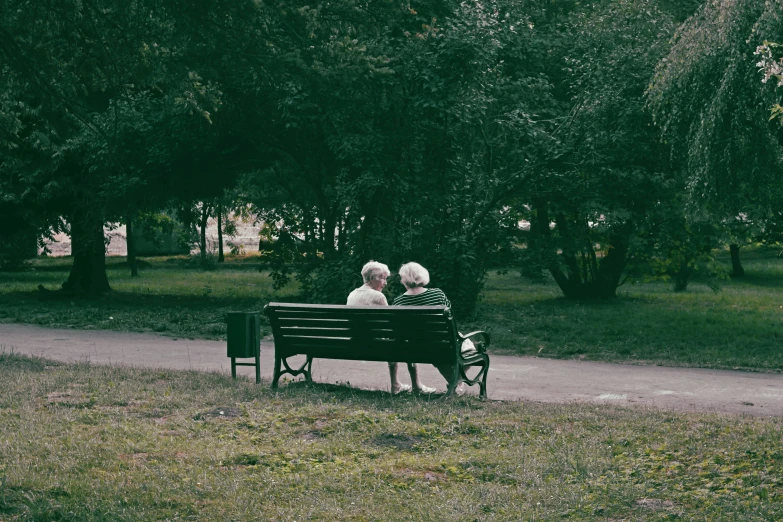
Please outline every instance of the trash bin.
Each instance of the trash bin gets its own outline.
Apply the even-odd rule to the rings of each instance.
[[[228,312],[227,317],[227,356],[233,358],[245,358],[258,357],[260,349],[260,312]]]

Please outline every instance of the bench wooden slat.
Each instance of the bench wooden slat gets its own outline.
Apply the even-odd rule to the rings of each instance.
[[[291,314],[284,314],[282,313],[277,316],[281,322],[290,322],[303,323],[313,321],[317,321],[326,323],[330,321],[338,323],[349,322],[357,322],[375,324],[387,324],[396,323],[414,325],[435,325],[439,324],[448,325],[449,321],[441,315],[430,314],[419,316],[410,315],[400,316],[361,313],[344,315],[332,314],[309,314],[305,315]]]
[[[408,340],[409,339],[392,338],[380,335],[376,336],[356,336],[349,338],[342,336],[331,336],[298,334],[296,335],[287,335],[277,338],[276,341],[284,345],[299,342],[301,339],[303,343],[311,343],[315,340],[321,340],[332,345],[344,345],[346,349],[355,348],[361,349],[361,347],[372,344],[383,343],[387,345],[393,345],[398,349],[415,349],[421,351],[427,351],[435,348],[436,344],[452,345],[451,341],[447,336],[429,335],[422,335],[421,338]]]
[[[397,350],[427,351],[438,349],[438,346],[451,346],[450,340],[443,337],[410,341],[380,337],[346,337],[332,336],[287,335],[277,340],[285,346],[340,346],[348,350],[360,351],[379,346],[387,346]]]
[[[449,332],[450,330],[448,323],[438,322],[416,322],[408,323],[396,321],[368,321],[348,320],[342,321],[334,319],[323,320],[313,319],[303,319],[281,318],[277,320],[281,329],[302,328],[325,329],[323,330],[336,329],[351,329],[357,331],[365,330],[372,331],[379,331],[412,332],[410,333],[437,331],[442,332]]]
[[[355,309],[351,310],[346,307],[346,313],[331,312],[323,311],[289,310],[281,310],[277,312],[280,317],[319,318],[340,318],[340,319],[352,317],[385,318],[396,318],[410,316],[414,321],[417,318],[437,318],[442,317],[442,308],[439,312],[435,310],[422,312],[417,314],[410,310],[402,310],[403,307],[394,307],[401,310],[399,314],[390,312],[391,307],[375,307],[380,309],[387,308],[383,311],[367,309]]]
[[[447,328],[427,329],[420,327],[409,328],[397,325],[381,325],[377,326],[371,325],[348,325],[324,327],[308,325],[303,326],[283,325],[279,326],[280,334],[285,336],[294,335],[320,335],[330,337],[350,337],[358,335],[365,336],[381,336],[386,338],[405,339],[413,339],[449,337],[451,333]]]
[[[299,335],[309,335],[332,336],[344,336],[350,333],[351,329],[347,326],[343,327],[333,327],[325,328],[315,327],[281,326],[280,329],[281,333],[286,336]]]
[[[409,362],[431,364],[447,363],[454,358],[453,354],[449,355],[444,352],[422,352],[418,350],[402,350],[395,348],[391,348],[379,342],[376,346],[370,345],[361,350],[347,352],[340,347],[316,345],[298,345],[288,346],[284,352],[287,357],[298,355],[306,355],[316,358],[325,358],[347,360],[380,361],[391,362]]]
[[[288,356],[301,355],[307,355],[315,359],[321,358],[343,360],[354,360],[388,362],[434,364],[448,363],[449,357],[430,355],[428,354],[423,356],[419,353],[377,350],[364,352],[360,359],[350,355],[339,349],[326,347],[307,347],[307,350],[303,350],[293,353]]]
[[[271,303],[265,308],[279,317],[323,319],[372,318],[398,318],[404,316],[411,316],[411,320],[415,321],[421,318],[433,317],[438,318],[443,318],[443,307],[409,307],[347,306],[342,306],[339,311],[333,308],[340,305],[321,305],[317,308],[312,308],[313,305],[299,306],[283,305],[279,303]]]
[[[291,313],[297,311],[303,311],[327,313],[342,313],[349,314],[355,311],[363,311],[382,314],[389,313],[394,315],[407,314],[418,315],[432,313],[442,315],[444,310],[443,306],[397,306],[393,307],[371,306],[326,305],[294,303],[290,303],[270,302],[265,308],[276,313]]]
[[[281,315],[276,318],[282,323],[301,324],[317,323],[338,325],[352,322],[365,324],[396,324],[413,326],[420,325],[424,327],[440,325],[447,327],[450,323],[439,316],[430,316],[420,317],[408,316],[409,320],[406,318],[398,318],[374,316],[362,316],[358,315],[343,317],[328,317],[324,316],[310,317],[301,317],[295,316]]]

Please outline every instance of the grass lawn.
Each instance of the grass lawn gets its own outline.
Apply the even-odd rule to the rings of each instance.
[[[673,293],[670,284],[659,282],[628,284],[620,287],[617,299],[583,302],[563,299],[556,284],[530,285],[513,272],[504,275],[492,274],[487,283],[475,326],[484,326],[492,335],[492,343],[496,352],[559,358],[582,358],[602,361],[769,371],[780,372],[783,367],[783,260],[777,257],[778,250],[761,249],[744,253],[745,279],[721,281],[722,288],[716,293],[704,284],[692,283],[686,292]]]
[[[113,292],[97,300],[42,300],[37,287],[41,285],[50,290],[56,290],[67,278],[72,258],[47,258],[35,260],[32,271],[14,273],[0,272],[0,322],[20,322],[60,328],[103,329],[140,332],[151,331],[186,338],[224,339],[226,334],[225,314],[230,311],[260,311],[271,299],[290,300],[296,295],[298,286],[294,284],[280,291],[273,291],[271,279],[266,272],[260,273],[254,264],[241,261],[232,262],[216,270],[206,271],[194,268],[187,258],[182,257],[148,258],[140,270],[141,277],[131,278],[124,258],[107,258],[107,273]]]
[[[492,333],[492,352],[559,358],[581,358],[606,361],[783,372],[783,260],[777,257],[778,250],[758,249],[742,253],[747,276],[743,279],[725,281],[718,293],[695,281],[686,292],[675,294],[664,281],[622,285],[617,299],[589,302],[565,300],[554,283],[532,284],[510,271],[505,274],[491,272],[475,316],[460,323],[462,330],[483,329]],[[32,272],[0,273],[0,322],[34,323],[47,326],[159,332],[178,337],[217,339],[225,338],[225,312],[237,310],[261,310],[269,300],[293,300],[297,293],[296,284],[274,292],[269,274],[257,270],[251,257],[232,259],[214,271],[199,271],[182,258],[148,258],[139,278],[130,278],[123,258],[108,258],[108,277],[115,292],[99,300],[40,300],[37,285],[54,290],[66,279],[71,260],[67,258],[38,259]]]
[[[670,413],[603,406],[480,402],[472,398],[432,399],[363,391],[338,386],[293,384],[275,393],[266,387],[216,374],[72,365],[2,353],[0,367],[0,521],[317,520],[692,520],[783,520],[783,419]]]

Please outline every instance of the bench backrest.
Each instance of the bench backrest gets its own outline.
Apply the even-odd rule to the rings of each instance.
[[[287,357],[296,354],[306,354],[318,358],[433,363],[453,362],[457,353],[457,331],[450,309],[436,306],[361,306],[278,303],[272,302],[263,309],[270,320],[277,353]]]

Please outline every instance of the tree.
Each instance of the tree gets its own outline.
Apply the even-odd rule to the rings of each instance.
[[[352,1],[311,4],[309,9],[300,8],[287,19],[293,34],[310,34],[300,60],[287,63],[273,120],[283,123],[274,139],[274,163],[254,179],[265,195],[256,205],[274,210],[305,242],[309,269],[298,269],[309,297],[339,303],[356,283],[359,266],[371,257],[393,265],[415,258],[432,269],[433,283],[445,288],[460,312],[470,311],[480,291],[483,276],[499,249],[509,244],[505,226],[513,217],[504,207],[539,161],[548,141],[547,129],[555,127],[547,111],[554,102],[549,84],[535,67],[548,42],[535,38],[523,9],[514,2],[473,3],[421,2],[414,9],[406,2],[379,4],[365,8]],[[271,197],[269,187],[279,186],[279,197]]]
[[[530,234],[522,260],[527,272],[538,266],[549,271],[567,298],[613,297],[628,273],[627,267],[633,258],[651,254],[640,250],[643,243],[637,239],[661,200],[669,198],[671,186],[666,179],[668,164],[665,149],[657,144],[657,136],[643,107],[643,94],[656,64],[668,49],[668,40],[675,27],[675,18],[654,2],[639,0],[631,2],[595,2],[576,7],[565,22],[551,30],[561,34],[562,42],[549,62],[561,71],[548,73],[567,95],[555,135],[560,143],[559,160],[549,168],[539,170],[518,202],[530,210],[525,214],[531,223]]]
[[[0,6],[0,53],[3,57],[0,121],[2,125],[2,170],[5,204],[33,209],[43,226],[65,216],[73,239],[74,263],[64,289],[77,294],[97,294],[110,289],[105,273],[103,224],[137,212],[164,207],[172,197],[214,196],[235,179],[238,172],[253,167],[248,152],[254,148],[243,124],[250,116],[232,120],[242,113],[239,98],[224,98],[218,82],[211,80],[229,67],[227,58],[209,60],[233,40],[220,40],[221,33],[211,25],[218,18],[225,25],[242,26],[238,34],[260,35],[248,27],[265,16],[264,6],[249,1],[232,3],[212,1],[197,8],[176,0],[163,3],[140,0],[119,4],[97,0],[85,2],[41,3],[24,0],[3,0]],[[256,38],[256,48],[264,48],[263,40]]]
[[[674,17],[649,2],[598,2],[594,4],[496,1],[484,3],[420,2],[414,8],[402,2],[364,8],[351,1],[301,4],[285,18],[291,34],[309,34],[305,42],[288,41],[298,59],[282,63],[269,120],[280,124],[270,144],[272,165],[251,177],[258,188],[252,201],[271,219],[280,220],[312,250],[309,269],[298,268],[309,298],[338,303],[353,285],[360,262],[374,257],[394,264],[413,259],[426,264],[457,305],[468,312],[479,294],[486,269],[511,250],[520,216],[531,216],[536,226],[527,247],[556,277],[567,296],[613,296],[627,265],[635,227],[655,201],[666,196],[661,178],[669,163],[649,121],[643,114],[643,92],[675,26]]]
[[[730,240],[735,276],[742,273],[738,255],[740,239],[747,234],[746,224],[762,222],[773,217],[780,199],[780,162],[782,158],[780,144],[766,122],[765,113],[770,105],[769,91],[756,80],[752,56],[766,34],[780,34],[780,0],[710,0],[679,29],[669,55],[660,62],[647,95],[648,104],[676,163],[682,166],[682,182],[687,213],[696,221],[724,222]]]
[[[93,3],[82,5],[6,1],[0,9],[0,50],[5,58],[3,74],[7,104],[5,114],[12,125],[5,127],[4,153],[17,159],[14,171],[4,173],[16,188],[8,194],[20,205],[31,205],[50,220],[65,216],[73,242],[74,264],[64,287],[75,293],[96,294],[110,289],[105,274],[103,224],[110,216],[112,208],[130,194],[138,184],[138,177],[120,159],[118,152],[122,135],[115,131],[122,116],[136,112],[150,100],[148,93],[128,86],[145,80],[140,71],[142,57],[134,54],[140,45],[141,31],[154,30],[146,16],[151,13],[137,3],[108,9]]]

